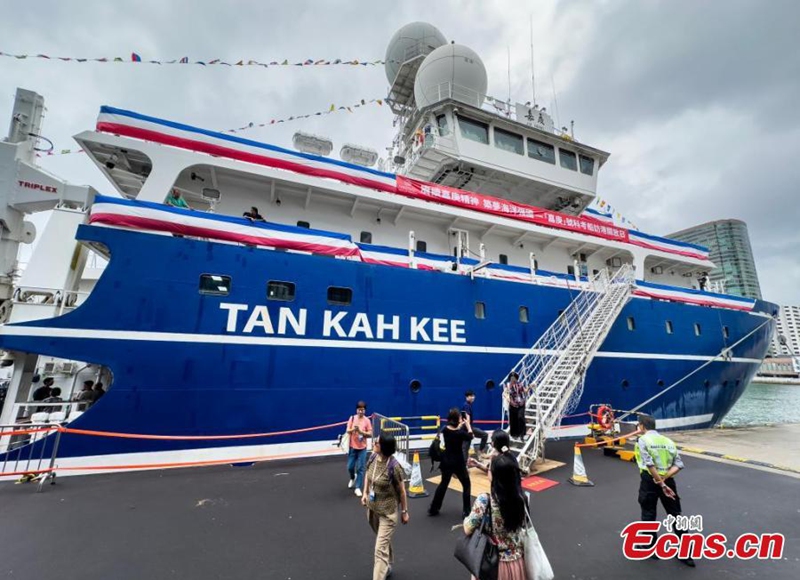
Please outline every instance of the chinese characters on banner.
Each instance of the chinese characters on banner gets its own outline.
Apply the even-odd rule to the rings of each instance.
[[[612,240],[629,242],[628,230],[591,219],[572,216],[511,201],[439,185],[422,182],[397,175],[397,192],[406,196],[475,210],[500,216],[529,222],[549,227],[577,232]]]

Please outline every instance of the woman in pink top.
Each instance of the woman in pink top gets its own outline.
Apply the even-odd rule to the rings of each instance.
[[[350,477],[348,488],[354,488],[355,496],[362,497],[362,492],[365,466],[367,455],[367,439],[372,436],[371,420],[366,416],[366,405],[365,401],[358,401],[356,409],[356,415],[349,417],[346,433],[350,436],[347,468]]]

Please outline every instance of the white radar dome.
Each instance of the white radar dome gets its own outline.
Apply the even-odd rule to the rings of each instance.
[[[428,54],[435,49],[445,45],[447,41],[443,34],[433,25],[423,22],[412,22],[399,29],[393,36],[388,45],[385,58],[385,71],[389,83],[393,84],[402,63],[407,61],[421,54]]]
[[[417,108],[421,109],[446,99],[451,98],[478,107],[482,105],[486,95],[488,80],[486,69],[479,56],[471,49],[465,46],[456,44],[448,44],[433,51],[422,62],[416,76],[414,91]]]

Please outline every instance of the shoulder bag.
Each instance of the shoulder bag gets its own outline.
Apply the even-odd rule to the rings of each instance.
[[[491,497],[489,497],[486,511],[479,527],[470,535],[463,534],[458,540],[456,544],[454,555],[467,569],[474,577],[480,580],[497,580],[499,565],[499,552],[497,546],[490,540],[491,521]],[[489,522],[488,531],[486,524],[487,520]]]

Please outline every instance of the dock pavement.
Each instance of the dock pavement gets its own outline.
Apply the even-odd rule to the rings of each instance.
[[[263,463],[250,467],[224,466],[61,478],[38,494],[34,485],[0,484],[0,578],[56,578],[60,580],[256,579],[281,580],[371,578],[374,538],[358,500],[348,488],[344,457]],[[787,537],[783,560],[699,560],[694,570],[674,561],[627,561],[621,552],[620,530],[639,516],[637,467],[593,450],[583,450],[584,464],[594,487],[574,487],[566,482],[572,471],[573,442],[548,442],[548,457],[566,464],[541,475],[559,484],[532,495],[531,505],[534,521],[558,579],[640,579],[660,576],[672,579],[739,579],[761,577],[777,580],[800,578],[800,491],[797,479],[784,474],[687,456],[678,484],[686,515],[702,514],[706,532],[720,531],[732,538],[746,532],[781,532]],[[410,500],[411,523],[398,529],[393,540],[396,557],[393,580],[469,578],[452,554],[457,533],[449,529],[460,520],[460,495],[449,490],[440,516],[426,517],[429,498]],[[429,477],[429,461],[422,459],[423,476]]]

